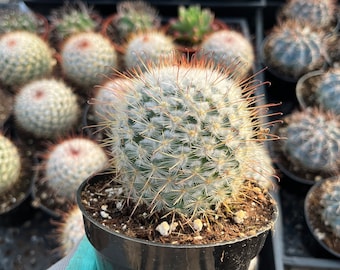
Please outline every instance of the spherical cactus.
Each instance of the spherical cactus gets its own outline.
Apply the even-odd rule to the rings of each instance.
[[[21,162],[19,151],[15,144],[11,140],[0,133],[0,194],[4,193],[11,189],[20,179],[21,167],[22,167]]]
[[[250,41],[241,33],[235,30],[228,29],[224,29],[212,33],[204,38],[200,46],[200,50],[198,52],[199,56],[203,55],[209,59],[211,59],[216,65],[220,65],[230,67],[234,65],[238,72],[240,77],[247,77],[254,65],[255,60],[255,56],[253,47]]]
[[[75,126],[78,122],[80,115],[80,106],[78,103],[77,97],[71,88],[63,81],[51,78],[52,79],[41,79],[33,81],[23,86],[15,96],[14,105],[14,113],[15,121],[19,128],[38,138],[49,138],[53,139],[72,131]]]
[[[340,176],[336,177],[327,179],[321,184],[322,191],[321,195],[320,204],[322,207],[321,212],[321,216],[323,221],[325,225],[329,227],[332,232],[336,237],[340,238],[340,211],[339,213],[340,205]]]
[[[75,200],[75,196],[78,186],[91,175],[106,168],[108,160],[107,156],[103,148],[96,142],[87,138],[75,137],[54,144],[47,151],[42,163],[43,179],[48,187],[58,196],[74,202]]]
[[[331,113],[326,113],[318,109],[309,107],[302,111],[296,111],[286,117],[284,125],[280,130],[280,136],[287,139],[282,141],[282,150],[289,160],[302,168],[309,170],[311,172],[330,172],[334,171],[338,168],[340,159],[340,123],[338,117]]]
[[[40,38],[37,34],[23,31],[17,31],[4,34],[0,37],[0,60],[1,58],[0,67],[0,81],[4,84],[12,87],[24,84],[28,82],[45,76],[51,74],[53,67],[56,62],[53,56],[53,51],[45,41]]]
[[[1,34],[20,30],[34,33],[38,33],[39,31],[39,21],[35,15],[31,12],[23,12],[22,10],[15,8],[1,8],[0,11],[0,32]]]
[[[61,65],[62,71],[65,77],[80,87],[84,87],[86,89],[93,88],[94,85],[99,84],[102,80],[104,75],[108,75],[112,72],[112,68],[118,68],[117,52],[109,40],[98,33],[90,32],[85,32],[83,33],[79,33],[72,36],[66,40],[61,49]]]
[[[332,0],[289,0],[282,6],[282,10],[280,11],[282,18],[286,20],[288,19],[292,19],[300,21],[305,22],[317,28],[324,27],[329,27],[335,20],[336,5],[336,1]]]
[[[153,66],[145,72],[139,72],[131,79],[132,85],[125,94],[125,108],[118,111],[116,119],[103,123],[107,130],[107,137],[103,143],[111,149],[112,165],[117,171],[116,179],[127,192],[129,199],[139,205],[145,205],[151,212],[164,211],[179,213],[190,218],[198,215],[215,216],[218,211],[232,206],[229,203],[237,198],[241,200],[246,181],[254,173],[253,162],[257,161],[259,171],[267,172],[267,166],[261,162],[262,158],[249,148],[254,149],[250,142],[256,139],[260,131],[260,124],[256,119],[257,108],[249,105],[255,100],[250,97],[249,89],[243,89],[238,81],[233,79],[232,74],[224,73],[208,64],[205,60],[187,60],[184,55],[183,58],[166,59],[157,66]],[[262,143],[258,141],[258,147],[265,147]]]
[[[156,31],[150,31],[137,33],[131,36],[130,37],[126,45],[126,48],[124,56],[124,61],[127,68],[139,68],[145,70],[146,66],[151,63],[156,64],[158,63],[161,57],[165,57],[173,53],[176,48],[172,38],[166,35],[162,32],[154,30]]]
[[[317,31],[308,25],[298,23],[295,21],[287,21],[274,27],[271,32],[266,38],[263,44],[262,53],[262,60],[269,68],[269,70],[285,79],[295,81],[304,74],[310,71],[321,68],[325,63],[324,54],[323,56],[324,46],[323,42],[324,34],[322,31]]]
[[[316,87],[315,92],[317,102],[323,109],[333,111],[335,114],[340,115],[340,67],[332,69],[325,73],[321,76],[321,80]]]
[[[60,221],[55,222],[57,227],[56,230],[56,236],[58,244],[59,244],[58,249],[59,255],[63,257],[68,255],[72,251],[85,235],[85,231],[84,226],[82,213],[77,205],[75,205],[70,207],[68,211],[62,214]]]

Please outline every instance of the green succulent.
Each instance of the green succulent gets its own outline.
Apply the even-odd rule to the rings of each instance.
[[[31,12],[24,12],[19,9],[9,8],[1,8],[0,11],[0,34],[2,34],[10,32],[22,30],[22,31],[26,31],[34,33],[38,33],[39,31],[40,25],[39,21],[35,15]]]

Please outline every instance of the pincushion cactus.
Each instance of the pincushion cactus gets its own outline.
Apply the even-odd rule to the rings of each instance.
[[[108,158],[103,148],[96,142],[87,138],[78,137],[74,137],[51,145],[43,159],[42,166],[41,166],[43,174],[42,178],[50,189],[58,196],[74,202],[75,200],[75,196],[78,186],[91,175],[106,168],[108,162]]]
[[[326,113],[318,109],[309,107],[302,111],[296,111],[286,117],[285,122],[282,128],[280,128],[280,137],[288,138],[282,142],[282,149],[284,153],[291,162],[294,162],[302,168],[309,170],[311,172],[326,172],[330,173],[338,168],[340,159],[340,123],[338,117],[331,113]]]
[[[300,21],[305,22],[317,28],[324,27],[329,27],[335,20],[336,5],[336,1],[332,0],[288,0],[282,7],[280,14],[283,20],[287,20],[292,19]]]
[[[61,51],[61,65],[62,71],[66,78],[73,82],[78,86],[86,89],[93,88],[94,85],[98,84],[103,80],[103,76],[110,74],[112,72],[112,68],[118,68],[117,52],[109,40],[98,33],[90,32],[85,32],[76,34],[67,39],[63,45]]]
[[[51,73],[56,62],[53,56],[53,49],[42,39],[37,34],[24,31],[17,31],[4,34],[0,37],[0,60],[1,58],[0,67],[0,81],[4,84],[11,87],[17,87],[35,79],[41,78],[50,74]]]
[[[250,41],[241,33],[235,30],[228,29],[224,29],[212,33],[205,37],[200,45],[200,49],[198,52],[198,56],[203,55],[207,57],[213,61],[216,65],[220,65],[228,67],[235,66],[240,77],[247,77],[249,74],[254,64],[255,58],[254,50],[252,45]]]
[[[11,140],[0,133],[0,194],[8,191],[12,187],[17,184],[20,179],[21,167],[22,167],[20,154],[17,147]]]
[[[127,42],[124,57],[124,62],[127,68],[139,68],[145,70],[147,64],[157,64],[160,58],[174,53],[176,48],[174,43],[171,37],[166,35],[162,32],[156,30],[150,31],[137,33],[131,36]]]
[[[287,21],[274,27],[271,32],[266,38],[263,44],[262,59],[265,64],[268,65],[269,69],[282,77],[282,78],[296,81],[300,77],[306,73],[313,70],[320,69],[325,63],[324,53],[325,45],[323,43],[324,33],[320,30],[317,31],[307,24],[302,24],[295,21]]]
[[[64,81],[52,78],[48,79],[41,79],[33,81],[23,86],[15,96],[14,105],[14,113],[15,121],[19,128],[38,138],[49,138],[54,139],[61,135],[71,132],[78,122],[80,115],[80,108],[76,95],[73,91]]]
[[[126,107],[118,111],[115,119],[104,123],[107,133],[104,143],[111,151],[112,165],[117,171],[116,180],[124,187],[130,200],[136,203],[136,207],[145,204],[151,213],[161,211],[176,213],[191,218],[203,216],[214,219],[218,215],[224,215],[224,209],[233,209],[232,202],[242,199],[246,181],[253,179],[252,174],[255,170],[268,172],[267,166],[260,161],[264,158],[256,153],[251,142],[256,140],[261,131],[259,122],[256,118],[258,107],[249,106],[254,102],[249,89],[243,89],[238,81],[233,79],[233,76],[209,65],[206,61],[193,59],[189,62],[185,57],[178,59],[167,59],[143,73],[138,71],[131,80],[132,85],[125,94]],[[253,166],[254,160],[258,165],[257,170]],[[265,146],[258,141],[258,148]]]
[[[322,183],[322,192],[320,200],[320,205],[322,206],[321,215],[323,221],[325,225],[329,227],[332,232],[336,237],[340,238],[340,175],[338,177],[327,179]]]

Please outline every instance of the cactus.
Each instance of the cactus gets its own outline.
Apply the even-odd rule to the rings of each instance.
[[[322,190],[320,201],[320,205],[322,206],[321,212],[321,216],[323,221],[325,225],[329,227],[332,232],[336,237],[340,238],[340,176],[336,176],[338,177],[326,179],[322,182],[321,186]]]
[[[329,27],[335,21],[336,1],[332,0],[288,0],[282,7],[281,12],[280,10],[280,15],[282,19],[287,20],[292,19],[307,23],[314,27],[318,28],[323,27]]]
[[[296,80],[307,72],[321,68],[325,63],[325,61],[323,53],[325,45],[323,44],[324,32],[315,30],[307,24],[301,24],[294,21],[287,21],[274,27],[271,32],[267,37],[263,45],[263,60],[270,70],[289,80]]]
[[[0,81],[4,84],[11,87],[17,87],[35,79],[41,78],[50,74],[51,73],[56,62],[53,56],[53,51],[47,43],[36,34],[24,31],[17,31],[4,34],[0,37],[0,60],[1,58],[0,67]]]
[[[103,80],[103,76],[110,74],[112,72],[112,68],[118,68],[117,52],[109,40],[98,33],[90,32],[85,32],[76,34],[67,39],[63,45],[61,51],[61,65],[62,71],[66,78],[68,79],[78,86],[86,89],[93,88],[94,85],[98,84]]]
[[[127,42],[124,57],[124,61],[127,68],[139,68],[145,70],[147,64],[157,64],[160,58],[172,54],[176,48],[173,40],[162,32],[155,30],[154,31],[142,32],[132,35]]]
[[[198,52],[199,56],[203,55],[207,57],[213,61],[217,65],[223,65],[230,68],[233,64],[236,67],[240,77],[247,77],[249,74],[254,64],[255,60],[255,56],[253,47],[249,40],[245,36],[239,32],[235,30],[223,29],[210,34],[205,37],[200,45],[200,49]]]
[[[251,178],[255,170],[268,173],[268,167],[261,162],[263,157],[257,154],[252,143],[261,132],[261,123],[255,119],[259,108],[250,105],[254,102],[249,89],[243,89],[239,82],[231,75],[211,66],[204,60],[188,59],[184,56],[181,58],[165,59],[143,73],[136,71],[132,79],[132,85],[125,94],[126,106],[116,112],[116,119],[103,123],[108,133],[103,145],[110,147],[112,157],[111,164],[117,171],[116,180],[124,187],[130,200],[136,203],[136,208],[144,204],[150,212],[175,213],[191,218],[204,216],[213,219],[218,215],[225,215],[224,209],[234,209],[235,200],[241,203],[246,181]],[[265,146],[258,141],[258,149]],[[252,166],[256,160],[257,170]],[[261,181],[270,177],[264,175]]]
[[[51,78],[52,79],[40,79],[29,83],[23,86],[15,96],[14,105],[14,112],[15,122],[21,129],[38,138],[54,138],[72,131],[72,130],[78,122],[80,115],[80,107],[76,96],[71,88],[63,81]]]
[[[340,99],[339,101],[340,95],[340,68],[335,68],[328,71],[321,76],[321,80],[316,87],[315,92],[317,102],[323,109],[333,111],[335,114],[340,115]]]
[[[51,145],[44,157],[42,163],[43,179],[50,190],[59,197],[64,198],[75,203],[75,196],[78,186],[91,175],[106,168],[108,160],[107,156],[103,148],[96,142],[87,138],[77,137],[73,137]]]
[[[0,133],[0,194],[6,192],[12,188],[13,186],[17,184],[20,179],[21,168],[22,166],[21,162],[21,158],[17,147],[11,140]]]
[[[330,172],[334,171],[338,168],[340,159],[340,123],[338,117],[331,113],[326,113],[316,108],[309,107],[302,111],[295,111],[285,119],[285,124],[280,130],[280,137],[286,137],[287,139],[283,141],[282,148],[283,152],[290,161],[311,172]]]
[[[96,31],[99,26],[99,20],[95,19],[100,17],[96,11],[91,7],[82,2],[77,2],[73,3],[65,2],[64,5],[58,8],[51,11],[51,15],[50,17],[52,32],[57,43],[64,40],[74,34],[84,32],[92,32]]]
[[[176,20],[170,23],[169,30],[172,34],[175,40],[181,43],[185,43],[194,45],[199,43],[203,40],[204,36],[213,31],[213,27],[212,26],[215,18],[215,14],[208,8],[203,8],[199,5],[191,5],[187,7],[183,6],[178,6],[178,15]]]
[[[39,33],[40,27],[41,26],[39,21],[35,15],[33,13],[29,12],[23,12],[22,10],[15,8],[1,8],[0,11],[0,34],[2,34],[10,32],[18,31],[18,30],[31,32],[34,33]]]
[[[59,255],[63,257],[68,255],[72,251],[84,236],[85,232],[82,213],[77,205],[72,205],[68,211],[62,214],[60,221],[55,221],[56,225],[56,238],[59,245],[58,248]]]

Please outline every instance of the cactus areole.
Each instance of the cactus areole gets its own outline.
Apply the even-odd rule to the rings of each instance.
[[[264,137],[258,115],[260,108],[254,106],[256,98],[253,94],[255,88],[250,81],[247,88],[234,78],[232,73],[220,70],[205,60],[178,58],[173,57],[160,62],[157,67],[153,65],[146,72],[137,71],[130,75],[132,85],[121,99],[122,107],[116,111],[116,117],[108,119],[103,125],[107,131],[106,138],[103,143],[107,146],[112,156],[111,167],[114,171],[114,177],[108,178],[105,189],[111,194],[100,205],[105,205],[105,209],[99,212],[98,221],[107,228],[117,221],[116,217],[125,215],[125,220],[121,220],[111,228],[132,237],[178,245],[207,244],[246,239],[269,230],[272,226],[276,216],[275,203],[268,195],[268,190],[255,181],[255,173],[262,170],[263,174],[269,181],[272,171],[269,165],[262,166],[260,161],[256,168],[253,161],[262,159],[252,149],[255,140],[260,147],[264,147],[260,138]],[[82,192],[83,197],[78,199],[82,209],[94,207],[93,202],[86,194],[93,194],[93,190]],[[139,221],[138,230],[132,229]]]

